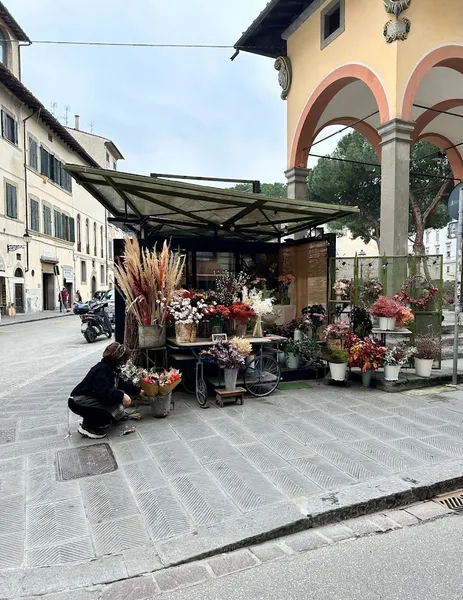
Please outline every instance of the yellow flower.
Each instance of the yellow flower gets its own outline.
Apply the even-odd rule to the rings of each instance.
[[[230,340],[231,344],[238,352],[244,356],[249,356],[252,350],[252,347],[249,341],[244,338],[236,337],[235,337]]]

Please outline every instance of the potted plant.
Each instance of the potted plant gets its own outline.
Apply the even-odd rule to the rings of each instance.
[[[303,361],[309,365],[321,356],[321,348],[319,344],[315,340],[311,339],[304,339],[299,342],[299,353],[300,357]]]
[[[236,335],[239,337],[245,337],[246,333],[247,325],[249,321],[252,317],[256,316],[256,314],[252,308],[248,303],[237,301],[228,307],[230,318],[234,320],[236,324]]]
[[[326,310],[324,306],[319,304],[320,305],[312,305],[302,309],[302,313],[305,318],[306,323],[310,326],[312,335],[312,339],[318,340],[318,333],[319,329],[323,326],[326,320]]]
[[[417,376],[429,378],[432,370],[433,362],[439,358],[441,349],[439,340],[434,334],[426,334],[424,335],[420,335],[415,337],[416,352],[414,360],[415,366],[415,372]]]
[[[349,351],[338,348],[331,348],[326,350],[325,359],[329,365],[331,377],[334,381],[345,381],[349,357]]]
[[[348,288],[349,286],[347,282],[343,280],[337,280],[333,286],[333,289],[335,293],[335,296],[336,300],[340,301],[344,299],[347,295]]]
[[[409,307],[399,304],[398,312],[396,319],[396,327],[401,328],[405,327],[411,323],[414,319],[414,315],[412,311]]]
[[[353,333],[361,339],[363,339],[370,336],[372,332],[373,328],[373,324],[368,310],[362,307],[353,307],[351,314],[351,325]]]
[[[236,384],[239,368],[245,364],[245,356],[229,341],[223,341],[217,343],[209,349],[201,352],[201,356],[207,360],[216,364],[219,368],[224,370],[225,388],[228,391],[232,391],[236,388]]]
[[[288,305],[291,303],[290,296],[290,288],[292,284],[296,279],[294,275],[289,274],[287,275],[280,275],[278,279],[280,286],[280,301],[282,305]]]
[[[340,321],[342,322],[334,323],[328,325],[325,331],[325,338],[327,342],[327,346],[331,348],[343,348],[344,344],[348,337],[350,333],[350,329],[348,321]]]
[[[196,341],[196,333],[197,325],[203,317],[203,311],[206,306],[202,298],[196,298],[186,291],[181,295],[176,296],[171,302],[169,308],[169,312],[175,323],[176,343],[192,343]]]
[[[401,367],[406,364],[412,356],[414,356],[417,350],[415,347],[403,343],[395,346],[387,351],[384,358],[384,372],[386,381],[398,381]]]
[[[225,320],[230,319],[230,312],[229,307],[213,302],[213,303],[204,307],[203,312],[204,317],[208,319],[211,324],[212,328],[211,333],[215,334],[223,332]]]
[[[349,366],[360,368],[362,373],[362,382],[365,387],[370,387],[372,372],[378,370],[382,363],[386,353],[386,348],[376,341],[368,337],[363,340],[352,334],[349,345]]]
[[[284,350],[287,363],[287,367],[290,369],[298,369],[299,367],[301,355],[300,350],[302,342],[294,339],[290,339],[287,343]]]
[[[370,314],[374,317],[379,317],[379,329],[383,331],[391,331],[395,329],[397,316],[399,315],[401,305],[393,299],[385,296],[381,296],[371,305]]]
[[[134,316],[138,325],[139,348],[147,348],[164,346],[166,337],[165,328],[169,305],[180,286],[185,259],[178,254],[171,251],[165,241],[160,255],[156,250],[156,245],[152,251],[147,249],[141,250],[136,236],[132,238],[125,237],[125,247],[122,260],[114,265],[116,280],[118,289],[125,301],[126,311]]]

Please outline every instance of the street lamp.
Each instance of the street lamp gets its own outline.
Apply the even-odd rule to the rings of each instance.
[[[25,244],[26,250],[26,266],[25,273],[29,272],[29,245],[32,240],[31,235],[30,237],[29,233],[27,229],[24,235],[23,234],[23,239]]]

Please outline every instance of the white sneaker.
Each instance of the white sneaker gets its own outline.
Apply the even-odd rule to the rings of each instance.
[[[78,428],[78,432],[83,436],[87,437],[91,439],[99,439],[104,438],[106,437],[106,433],[98,429],[94,429],[87,426],[86,424],[82,423]]]

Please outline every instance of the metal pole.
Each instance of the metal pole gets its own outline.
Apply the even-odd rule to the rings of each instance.
[[[453,370],[452,381],[453,385],[457,385],[458,381],[458,363],[459,329],[460,309],[459,286],[460,267],[459,269],[462,244],[463,212],[463,188],[460,188],[459,193],[459,206],[457,232],[456,245],[455,268],[455,300],[454,304],[455,308],[454,338],[453,357]],[[460,289],[461,291],[462,282],[460,277]]]

